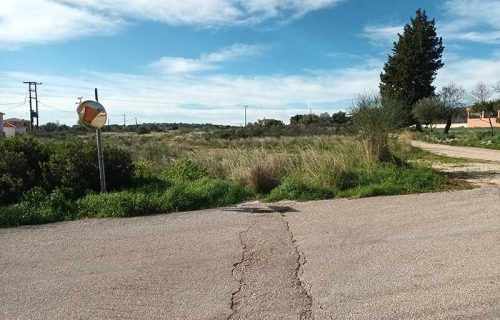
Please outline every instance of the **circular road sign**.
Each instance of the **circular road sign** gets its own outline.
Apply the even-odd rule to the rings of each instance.
[[[88,100],[83,102],[78,106],[77,111],[79,118],[79,123],[84,126],[89,128],[100,129],[104,127],[107,121],[107,114],[105,109],[100,103],[96,101],[92,101]]]

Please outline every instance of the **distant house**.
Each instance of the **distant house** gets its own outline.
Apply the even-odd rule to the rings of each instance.
[[[17,135],[24,134],[27,132],[29,122],[25,120],[16,118],[11,118],[0,121],[3,123],[0,126],[2,132],[5,137],[12,137]],[[1,116],[3,119],[3,114]]]
[[[489,128],[490,126],[490,120],[494,127],[500,127],[500,111],[498,111],[497,117],[494,117],[490,118],[486,116],[485,117],[485,112],[471,112],[469,109],[467,112],[467,127],[470,128]]]

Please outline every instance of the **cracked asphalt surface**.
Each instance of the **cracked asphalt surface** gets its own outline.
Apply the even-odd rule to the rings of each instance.
[[[289,204],[297,211],[284,214],[270,213],[253,214],[213,210],[126,219],[88,220],[0,230],[0,319],[379,319],[500,319],[500,189],[491,188],[456,192],[349,200],[339,200]]]

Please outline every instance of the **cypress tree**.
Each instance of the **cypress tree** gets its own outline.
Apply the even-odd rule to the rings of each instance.
[[[384,70],[381,75],[380,91],[383,99],[397,100],[404,109],[401,113],[405,115],[404,125],[418,124],[412,115],[413,106],[421,99],[435,95],[435,89],[433,82],[439,69],[443,67],[442,56],[444,49],[442,38],[437,36],[435,20],[429,20],[424,10],[417,10],[415,18],[412,18],[410,23],[405,26],[403,34],[398,34],[398,41],[394,43],[393,51],[384,67]]]

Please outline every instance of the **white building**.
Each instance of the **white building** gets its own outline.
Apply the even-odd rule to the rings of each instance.
[[[4,114],[0,112],[0,131],[4,137],[12,137],[21,134],[25,134],[27,131],[27,126],[28,122],[26,120],[14,118],[8,119],[3,119]]]

